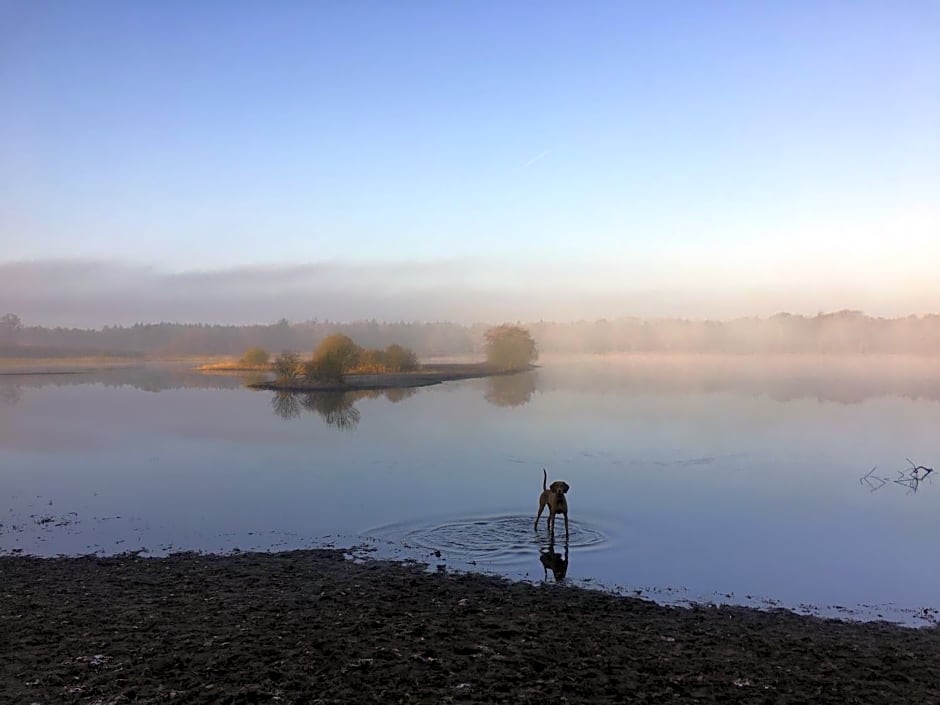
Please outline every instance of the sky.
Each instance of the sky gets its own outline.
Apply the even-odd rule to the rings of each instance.
[[[854,309],[887,316],[940,312],[940,2],[356,2],[62,2],[0,0],[0,309],[18,314],[26,324],[90,326],[164,320],[240,323],[319,319],[480,321],[674,316],[712,318]]]

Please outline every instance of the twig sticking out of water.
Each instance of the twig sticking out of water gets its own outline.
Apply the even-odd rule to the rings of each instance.
[[[921,465],[915,465],[908,457],[907,461],[911,465],[911,469],[905,473],[904,471],[899,471],[899,475],[898,479],[893,481],[897,484],[907,487],[910,493],[916,493],[919,486],[920,482],[929,476],[933,471],[933,468],[929,468]]]
[[[920,479],[922,479],[934,471],[934,468],[929,468],[924,466],[916,465],[908,458],[906,459],[912,467],[912,474],[915,475],[920,471],[924,471],[924,475],[922,475]]]
[[[874,492],[883,487],[887,483],[887,479],[873,475],[878,466],[874,466],[867,474],[860,478],[860,484],[864,484],[868,486],[871,492]]]
[[[889,482],[907,487],[910,493],[916,493],[920,483],[934,472],[933,468],[916,464],[908,458],[906,459],[911,467],[909,470],[898,470],[898,478],[892,481],[887,477],[881,477],[874,474],[878,466],[873,467],[870,471],[859,479],[860,483],[867,486],[871,493],[879,490]]]

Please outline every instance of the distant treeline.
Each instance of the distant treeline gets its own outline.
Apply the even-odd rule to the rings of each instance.
[[[166,355],[242,355],[248,348],[259,347],[274,353],[282,351],[310,352],[327,336],[336,333],[346,334],[363,347],[384,349],[393,344],[409,347],[421,355],[448,355],[472,352],[481,347],[484,327],[468,327],[447,323],[388,323],[373,321],[346,323],[322,322],[317,321],[291,324],[283,320],[274,324],[238,326],[223,325],[163,323],[126,326],[107,326],[99,330],[67,328],[51,328],[23,325],[16,328],[0,326],[0,355],[29,354],[28,349],[41,350],[45,354],[57,349],[67,350],[68,354],[91,353]],[[476,338],[481,342],[475,347]]]
[[[746,318],[727,321],[699,321],[676,319],[645,320],[636,318],[561,323],[543,321],[526,324],[541,352],[598,353],[629,352],[670,353],[885,353],[940,354],[940,315],[914,316],[892,319],[869,317],[856,310],[810,316],[778,314],[768,318]],[[283,321],[268,325],[235,326],[165,323],[107,327],[100,330],[68,329],[22,325],[0,329],[0,354],[12,355],[26,347],[48,351],[56,349],[77,353],[81,351],[157,355],[239,355],[252,346],[272,351],[310,351],[329,334],[344,333],[363,347],[383,349],[392,344],[407,346],[423,356],[481,353],[488,324],[466,326],[452,323],[394,323],[371,321],[344,323],[314,321],[294,324]]]
[[[530,329],[541,351],[601,353],[614,352],[764,353],[940,354],[940,315],[912,316],[891,319],[870,317],[860,312],[847,310],[834,313],[821,313],[812,317],[782,313],[766,318],[744,318],[727,321],[696,321],[680,319],[645,320],[639,319],[565,323],[540,323],[531,325]]]

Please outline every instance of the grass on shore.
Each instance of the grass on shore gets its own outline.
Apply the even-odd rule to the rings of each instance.
[[[247,364],[237,360],[226,360],[222,361],[203,364],[197,367],[197,370],[209,372],[267,372],[273,370],[273,365],[269,363],[258,365]]]

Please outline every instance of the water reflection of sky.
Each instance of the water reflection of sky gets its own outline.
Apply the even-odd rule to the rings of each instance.
[[[343,398],[296,399],[298,414],[278,414],[272,393],[241,389],[231,377],[200,386],[198,377],[141,382],[146,377],[66,380],[20,379],[0,402],[0,549],[44,553],[183,548],[219,549],[308,545],[327,536],[344,546],[375,527],[404,526],[420,533],[474,517],[495,517],[492,542],[514,543],[514,518],[534,517],[543,468],[571,484],[571,517],[604,532],[606,545],[571,551],[568,577],[635,586],[683,587],[693,596],[729,593],[775,597],[789,604],[895,603],[910,608],[940,607],[940,565],[933,558],[933,539],[940,531],[936,482],[928,479],[915,492],[893,480],[909,458],[928,467],[937,465],[940,403],[925,392],[935,387],[932,368],[902,368],[878,360],[867,372],[856,363],[822,377],[808,363],[764,364],[763,385],[754,360],[703,363],[702,369],[603,358],[570,362],[548,361],[541,369],[494,388],[494,380],[473,380],[417,390],[412,394],[361,393]],[[495,562],[504,573],[542,575],[538,539],[520,535],[518,556],[510,551]],[[859,479],[873,467],[889,481],[875,491]],[[871,393],[854,394],[853,380]]]

